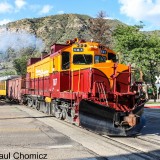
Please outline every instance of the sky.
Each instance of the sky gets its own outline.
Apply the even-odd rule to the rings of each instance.
[[[144,26],[143,30],[149,31],[154,30],[160,30],[160,0],[78,0],[24,0],[0,0],[0,25],[6,24],[6,23],[22,19],[29,18],[37,18],[42,17],[59,14],[64,14],[73,13],[88,15],[92,17],[96,17],[98,13],[98,12],[103,11],[106,13],[106,18],[112,19],[116,19],[120,21],[129,25],[136,25],[140,24],[141,20],[143,22]]]

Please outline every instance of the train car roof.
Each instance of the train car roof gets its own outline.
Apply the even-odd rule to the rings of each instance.
[[[21,77],[17,75],[6,75],[8,76],[4,76],[0,77],[0,81],[3,81],[16,78]]]

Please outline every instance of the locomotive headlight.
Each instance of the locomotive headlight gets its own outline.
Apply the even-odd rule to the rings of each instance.
[[[87,47],[87,44],[84,44],[84,47]]]
[[[77,44],[77,47],[87,47],[87,44]]]
[[[83,47],[83,44],[81,44],[81,47]]]

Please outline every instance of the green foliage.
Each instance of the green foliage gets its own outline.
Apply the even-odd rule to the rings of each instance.
[[[153,84],[154,86],[155,78],[156,73],[157,75],[158,69],[158,65],[160,62],[160,37],[156,34],[146,34],[140,31],[141,26],[129,26],[119,25],[114,31],[113,35],[114,39],[115,50],[122,54],[121,55],[122,59],[124,63],[129,63],[133,64],[136,68],[143,72],[144,77],[144,81],[145,80]]]
[[[16,72],[12,70],[6,70],[2,73],[0,73],[0,77],[1,76],[14,75],[16,75]]]
[[[13,62],[13,65],[18,75],[25,75],[26,74],[27,62],[27,60],[30,58],[27,56],[23,56],[23,57],[15,59]]]

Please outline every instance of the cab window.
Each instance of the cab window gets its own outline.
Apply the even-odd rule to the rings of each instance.
[[[82,54],[76,54],[74,55],[73,56],[73,64],[85,65],[92,64],[92,55]]]
[[[65,70],[70,68],[70,53],[68,52],[62,52],[62,70]]]
[[[117,61],[116,56],[116,55],[112,53],[108,53],[108,60],[113,60],[111,61],[116,62]]]
[[[106,61],[106,56],[96,55],[95,58],[95,63],[101,63]]]
[[[55,68],[55,62],[53,58],[53,68]]]

